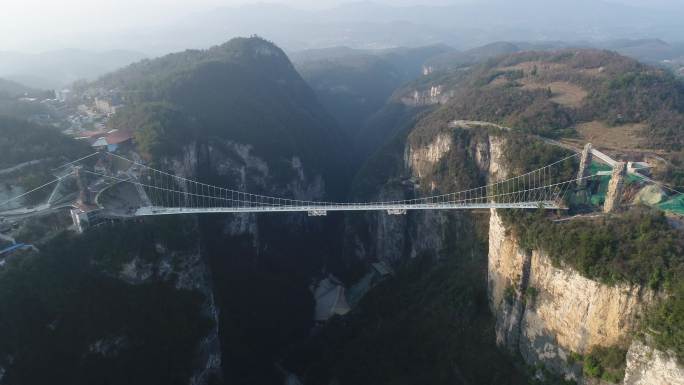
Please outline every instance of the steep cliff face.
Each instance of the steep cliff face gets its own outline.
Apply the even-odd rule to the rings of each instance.
[[[490,306],[496,318],[496,338],[499,345],[514,354],[520,354],[527,364],[535,366],[541,365],[552,372],[582,384],[605,383],[589,377],[583,372],[582,362],[578,358],[590,354],[595,348],[628,347],[624,384],[681,384],[684,379],[681,374],[683,368],[672,355],[655,349],[634,338],[649,308],[656,300],[656,293],[640,285],[621,284],[609,285],[587,278],[568,266],[554,266],[551,257],[542,250],[523,248],[515,235],[505,225],[496,210],[491,210],[489,226],[488,290]],[[495,153],[498,146],[492,146],[490,172],[498,167]],[[500,170],[499,178],[506,175],[506,170]]]
[[[542,364],[552,370],[577,380],[581,379],[581,367],[570,358],[573,353],[586,354],[595,346],[626,345],[631,338],[631,333],[637,329],[639,320],[645,309],[653,300],[653,293],[636,285],[624,285],[608,286],[586,278],[569,268],[554,267],[549,257],[539,250],[523,250],[513,235],[509,234],[496,212],[490,214],[489,265],[488,282],[491,306],[497,320],[496,326],[497,342],[513,352],[519,352],[528,364]]]
[[[439,192],[464,190],[485,180],[490,167],[490,153],[500,157],[499,138],[480,132],[450,128],[446,126],[433,136],[410,135],[395,150],[400,148],[403,154],[402,158],[392,159],[398,164],[396,174],[388,176],[381,188],[368,199],[386,201],[408,199],[416,197],[441,194]],[[354,221],[348,228],[354,255],[359,259],[376,258],[393,263],[397,263],[404,258],[413,258],[422,254],[439,256],[444,252],[446,239],[461,236],[453,229],[473,223],[467,212],[449,211],[410,211],[405,215],[395,216],[378,213],[364,214],[363,219]],[[360,178],[368,178],[363,173]],[[471,234],[463,237],[468,238]]]
[[[350,250],[356,258],[361,259],[373,258],[394,264],[398,264],[406,258],[414,258],[420,254],[440,255],[444,247],[444,240],[448,230],[447,226],[451,214],[428,211],[410,212],[404,215],[389,215],[385,212],[367,213],[361,217],[349,222],[347,228],[348,245]],[[386,201],[407,199],[412,196],[412,188],[404,185],[385,186],[377,196],[379,200]]]
[[[309,293],[305,291],[309,279],[322,268],[324,248],[316,243],[304,252],[308,238],[325,239],[325,231],[318,221],[312,221],[304,215],[283,215],[266,217],[253,214],[235,214],[200,219],[200,237],[204,240],[202,264],[206,273],[199,282],[206,282],[208,303],[205,310],[215,321],[215,327],[203,341],[199,358],[202,364],[191,380],[191,384],[207,384],[211,377],[221,372],[226,382],[237,383],[276,383],[278,376],[273,366],[274,355],[281,345],[302,337],[310,325]],[[215,138],[210,141],[195,141],[184,146],[181,155],[166,159],[165,164],[177,175],[245,191],[304,200],[323,200],[326,193],[326,184],[320,171],[313,170],[298,157],[268,159],[255,152],[253,145]],[[289,312],[279,312],[278,326],[270,324],[271,315],[261,314],[254,308],[264,308],[261,302],[278,301],[267,306],[290,306]],[[285,267],[288,283],[280,282],[281,278],[270,271],[280,269],[286,258],[295,255],[301,258]],[[246,350],[233,342],[234,335],[243,335],[254,346],[253,351]],[[252,324],[262,322],[270,323],[261,327],[265,332],[253,333],[244,330],[243,322]],[[241,296],[240,291],[249,291],[251,296]]]
[[[495,332],[498,345],[521,357],[529,365],[542,366],[554,373],[582,384],[604,383],[585,374],[587,359],[601,349],[628,349],[624,384],[679,384],[683,380],[678,377],[682,368],[671,354],[655,350],[634,338],[641,329],[648,310],[657,300],[655,292],[643,286],[623,283],[608,285],[588,278],[567,265],[558,266],[544,250],[524,248],[512,229],[508,228],[496,210],[491,210],[489,221],[488,290],[489,303],[496,320]],[[503,179],[510,173],[506,166],[503,151],[506,145],[505,135],[490,137],[488,171],[490,179]]]
[[[168,168],[176,175],[190,179],[207,178],[214,180],[216,184],[225,186],[242,191],[260,192],[266,195],[288,197],[301,200],[322,200],[326,193],[326,184],[321,174],[313,171],[304,165],[299,157],[284,158],[276,161],[266,159],[256,154],[252,145],[237,143],[233,141],[215,139],[208,143],[195,141],[183,146],[180,156],[165,159]],[[256,245],[258,238],[258,228],[255,214],[242,214],[225,217],[225,232],[229,235],[248,234],[252,236]],[[293,224],[302,222],[300,217],[290,216],[286,218]]]
[[[417,179],[425,178],[433,169],[436,164],[446,155],[453,145],[453,139],[449,133],[440,133],[431,141],[423,145],[415,145],[407,144],[405,154],[406,152],[405,160],[406,166]]]

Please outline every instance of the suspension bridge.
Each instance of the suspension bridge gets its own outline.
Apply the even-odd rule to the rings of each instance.
[[[584,180],[593,177],[582,170],[568,175],[568,168],[580,166],[584,162],[578,162],[579,154],[574,154],[526,173],[481,186],[460,191],[401,200],[366,202],[336,202],[293,199],[252,193],[209,184],[175,175],[114,153],[98,152],[73,161],[56,169],[60,170],[57,179],[31,190],[0,204],[0,215],[3,215],[2,206],[54,184],[58,184],[69,177],[75,177],[81,190],[79,201],[84,202],[90,200],[87,186],[99,185],[98,197],[103,190],[119,184],[129,184],[134,186],[138,197],[120,216],[136,217],[165,215],[220,213],[253,213],[306,212],[310,216],[322,216],[335,211],[384,211],[391,215],[399,215],[411,210],[453,210],[498,208],[541,209],[555,210],[564,208],[563,201],[566,191],[576,184],[580,186]],[[106,209],[96,198],[93,204],[102,209]],[[53,191],[45,207],[49,207],[54,195]]]

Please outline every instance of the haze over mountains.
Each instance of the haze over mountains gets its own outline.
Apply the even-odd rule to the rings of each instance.
[[[116,50],[101,52],[96,52],[73,49],[65,49],[33,54],[14,51],[0,51],[0,78],[12,80],[33,88],[46,89],[58,89],[80,79],[93,79],[103,74],[144,58],[144,54],[137,52],[121,50]]]
[[[16,31],[13,26],[24,20],[8,20],[0,29],[6,37],[0,39],[0,78],[13,80],[35,88],[60,88],[79,79],[92,80],[103,74],[146,57],[153,57],[187,49],[200,49],[219,44],[232,37],[256,34],[272,41],[287,52],[342,46],[358,49],[381,49],[445,44],[461,51],[498,41],[533,42],[535,48],[572,46],[614,49],[644,61],[669,60],[684,56],[684,27],[680,22],[684,6],[676,1],[640,2],[634,0],[610,1],[596,0],[562,1],[525,0],[519,1],[485,0],[481,1],[408,2],[392,5],[386,2],[325,2],[317,7],[303,7],[301,2],[244,4],[223,6],[211,2],[201,3],[184,13],[165,10],[163,18],[143,6],[138,12],[149,17],[138,16],[131,18],[120,13],[117,7],[103,11],[112,20],[123,17],[128,21],[115,28],[93,24],[103,16],[91,20],[78,15],[67,15],[65,21],[70,26],[36,34],[26,30]],[[632,40],[650,39],[649,46],[633,48]],[[67,12],[69,3],[62,12]]]
[[[468,48],[499,40],[607,40],[621,38],[659,37],[668,40],[680,40],[684,30],[679,17],[684,10],[681,5],[672,5],[667,9],[653,9],[644,4],[640,7],[594,0],[560,1],[527,0],[517,1],[489,0],[440,6],[431,5],[395,6],[373,2],[355,2],[345,3],[333,8],[320,10],[303,10],[282,5],[260,4],[219,8],[189,15],[175,22],[152,29],[146,27],[136,30],[118,42],[132,43],[130,37],[136,36],[136,49],[148,52],[165,52],[193,47],[197,48],[219,43],[225,37],[256,34],[269,38],[286,50],[294,50],[344,45],[356,48],[381,48],[445,43],[460,48]],[[114,38],[109,42],[115,49],[118,39]]]

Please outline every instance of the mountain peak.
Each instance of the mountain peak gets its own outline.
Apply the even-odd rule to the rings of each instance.
[[[283,51],[272,42],[260,37],[256,35],[253,35],[249,37],[240,37],[234,38],[218,46],[221,50],[234,52],[236,53],[249,54],[259,56],[279,56],[283,57],[286,56]]]

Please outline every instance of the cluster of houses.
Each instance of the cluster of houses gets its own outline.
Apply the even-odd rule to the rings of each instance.
[[[116,129],[112,130],[100,130],[82,131],[77,134],[76,139],[88,141],[92,147],[98,150],[105,150],[109,152],[115,152],[119,150],[128,148],[132,146],[133,136],[133,132],[128,130],[119,130]]]
[[[133,132],[129,130],[112,130],[107,128],[107,122],[123,105],[123,101],[117,90],[89,89],[77,97],[72,91],[66,89],[56,93],[58,99],[75,106],[77,103],[74,113],[68,117],[70,127],[64,133],[77,139],[87,141],[94,149],[115,152],[132,144]]]

